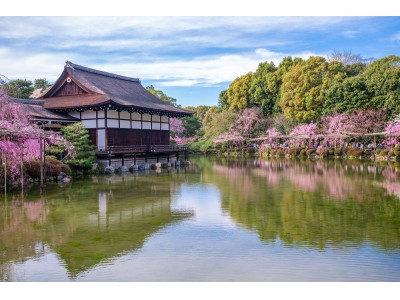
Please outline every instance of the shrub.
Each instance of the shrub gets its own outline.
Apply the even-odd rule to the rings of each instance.
[[[306,156],[307,154],[307,149],[305,148],[303,149],[301,149],[300,152],[300,156]]]
[[[271,156],[275,156],[277,154],[277,150],[275,149],[271,149],[270,154]]]
[[[306,155],[309,156],[312,154],[316,153],[316,149],[309,149],[306,151]]]
[[[61,167],[61,171],[63,172],[69,176],[71,176],[72,172],[70,167],[67,165],[63,163],[62,163]]]
[[[71,175],[71,170],[69,166],[58,160],[53,157],[46,157],[45,163],[45,167],[44,169],[46,178],[47,177],[53,177],[57,176],[62,172],[66,173],[67,175]],[[33,178],[36,179],[40,178],[40,161],[36,159],[24,163],[24,167],[26,171],[27,174]]]
[[[278,149],[276,153],[276,155],[280,157],[285,156],[285,151],[282,149]]]
[[[338,148],[335,150],[334,151],[335,156],[341,156],[343,153],[343,149],[342,148]]]
[[[379,155],[382,156],[387,156],[389,154],[390,150],[388,149],[383,149],[381,150]]]

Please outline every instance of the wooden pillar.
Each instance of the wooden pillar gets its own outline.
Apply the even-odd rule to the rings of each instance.
[[[179,161],[179,149],[176,153],[177,157],[177,159],[175,160]]]
[[[169,164],[170,160],[170,156],[168,152],[167,157],[167,161]]]
[[[108,153],[108,160],[109,166],[108,164],[109,168],[111,165],[111,150],[109,150]]]
[[[122,166],[124,166],[125,160],[125,156],[126,155],[122,154]]]
[[[157,164],[159,161],[159,157],[158,153],[156,157],[157,159]]]
[[[133,154],[134,158],[134,165],[136,165],[136,153]]]
[[[187,151],[185,147],[184,154],[184,158],[186,162],[187,160]]]

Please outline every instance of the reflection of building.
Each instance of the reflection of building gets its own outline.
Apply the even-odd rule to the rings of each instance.
[[[175,183],[170,181],[159,182],[156,178],[146,177],[137,178],[133,177],[129,177],[109,185],[105,182],[87,184],[75,182],[72,186],[61,191],[57,188],[54,195],[50,186],[46,192],[46,201],[25,201],[26,205],[22,206],[9,203],[7,207],[0,205],[0,252],[1,256],[0,265],[0,276],[3,269],[7,276],[12,278],[12,270],[7,267],[12,262],[20,262],[36,255],[41,256],[47,254],[36,250],[37,245],[48,245],[48,249],[57,253],[71,276],[75,276],[103,262],[128,252],[135,251],[141,248],[147,239],[164,227],[174,222],[181,220],[191,214],[171,211],[171,196],[180,183],[178,177]]]

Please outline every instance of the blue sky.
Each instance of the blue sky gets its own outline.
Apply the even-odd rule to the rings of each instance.
[[[307,58],[312,55],[326,56],[334,50],[346,50],[367,58],[373,57],[377,59],[391,54],[400,55],[400,17],[241,17],[63,17],[12,17],[0,16],[0,73],[11,79],[21,78],[25,79],[46,78],[52,82],[60,75],[66,60],[86,66],[123,75],[140,78],[144,87],[151,84],[178,100],[182,106],[195,105],[216,105],[220,91],[226,89],[231,81],[239,76],[255,70],[260,62],[273,61],[277,66],[284,56],[296,56]]]

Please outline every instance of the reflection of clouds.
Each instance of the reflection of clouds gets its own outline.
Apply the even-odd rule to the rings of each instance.
[[[179,190],[174,196],[171,206],[171,211],[179,211],[194,212],[194,216],[190,220],[195,220],[197,224],[204,225],[217,224],[226,227],[234,227],[235,223],[231,221],[230,217],[224,215],[221,206],[221,195],[219,189],[212,185],[187,185],[183,184]]]

